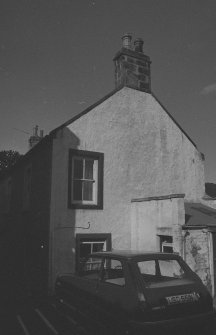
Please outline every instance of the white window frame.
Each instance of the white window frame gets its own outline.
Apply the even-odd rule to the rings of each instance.
[[[171,243],[163,242],[162,245],[162,252],[166,252],[168,251],[164,251],[164,247],[168,247],[172,248],[172,254],[173,252],[173,243]]]
[[[89,158],[88,156],[79,157],[81,156],[73,156],[72,159],[72,166],[71,191],[71,197],[72,203],[77,204],[83,204],[85,205],[92,204],[96,205],[97,203],[98,189],[98,160],[93,158]],[[73,197],[74,186],[73,188],[74,182],[75,180],[86,181],[91,181],[92,183],[93,188],[92,193],[92,200],[74,200]],[[84,174],[85,165],[85,161],[87,160],[90,159],[94,161],[93,170],[93,178],[92,180],[83,178],[84,179],[75,179],[74,176],[74,161],[77,160],[81,160],[83,163],[84,168],[83,171]]]
[[[173,240],[173,237],[169,235],[160,235],[160,240],[161,252],[166,252],[168,251],[164,251],[164,247],[168,247],[172,248],[172,253],[174,252],[173,247],[173,241],[171,242],[166,242],[165,239],[168,238],[172,238]]]
[[[81,241],[80,245],[81,244],[89,244],[91,245],[91,249],[90,253],[93,253],[93,248],[94,244],[103,244],[103,250],[101,251],[105,251],[106,249],[106,242],[107,244],[106,240],[101,241],[95,240],[88,240],[90,241],[86,240],[88,241]]]
[[[69,168],[68,173],[69,171],[68,180],[68,208],[93,209],[103,209],[103,165],[104,157],[103,153],[88,151],[73,149],[69,149]],[[92,200],[85,200],[82,195],[81,200],[74,199],[74,184],[75,180],[81,181],[92,181]],[[85,160],[93,160],[93,176],[92,180],[84,178],[84,168],[83,171],[83,178],[74,178],[75,169],[74,168],[75,160],[81,160],[85,169]]]

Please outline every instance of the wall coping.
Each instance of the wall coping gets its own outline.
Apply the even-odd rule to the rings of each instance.
[[[170,195],[157,196],[142,198],[131,199],[131,202],[142,202],[156,200],[156,201],[161,200],[163,200],[175,198],[184,198],[185,196],[185,194],[168,194]]]

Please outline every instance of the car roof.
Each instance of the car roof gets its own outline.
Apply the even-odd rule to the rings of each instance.
[[[126,250],[125,250],[114,250],[110,251],[104,251],[91,253],[92,256],[106,257],[110,258],[115,257],[125,259],[152,259],[150,258],[157,259],[161,258],[164,259],[168,259],[166,258],[173,259],[179,259],[179,255],[172,253],[157,252],[149,251]]]

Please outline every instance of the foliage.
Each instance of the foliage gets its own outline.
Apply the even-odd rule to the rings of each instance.
[[[2,150],[4,151],[0,151],[0,173],[5,171],[13,166],[19,160],[22,155],[18,152],[13,150]]]

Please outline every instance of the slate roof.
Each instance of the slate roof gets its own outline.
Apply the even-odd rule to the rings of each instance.
[[[184,228],[193,227],[205,227],[203,228],[210,227],[215,227],[216,229],[216,209],[213,208],[202,204],[200,203],[195,203],[185,202],[185,223]]]

